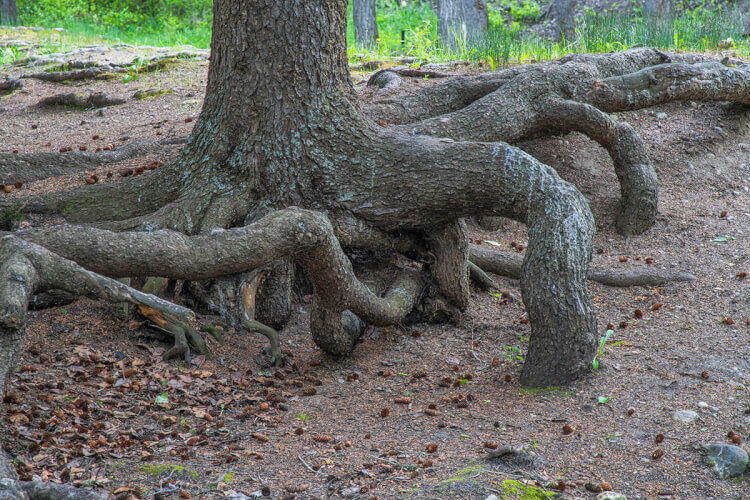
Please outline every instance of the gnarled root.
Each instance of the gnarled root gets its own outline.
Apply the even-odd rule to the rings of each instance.
[[[275,212],[250,225],[205,236],[186,236],[180,233],[165,230],[148,233],[118,233],[87,227],[58,226],[43,230],[20,233],[23,237],[38,243],[93,270],[116,276],[161,276],[174,279],[203,280],[253,270],[287,255],[294,255],[313,283],[316,307],[326,312],[318,313],[324,320],[314,322],[313,333],[334,355],[348,352],[354,344],[349,341],[340,344],[342,338],[336,322],[330,319],[334,313],[342,314],[347,309],[368,323],[385,325],[397,323],[409,313],[423,286],[421,278],[406,272],[383,298],[376,296],[354,276],[351,265],[335,237],[333,228],[326,217],[316,212],[294,208]]]
[[[689,282],[698,279],[693,275],[686,272],[671,272],[654,269],[635,269],[620,271],[590,269],[587,276],[589,280],[613,287],[648,286],[656,286],[674,282]],[[515,279],[520,279],[522,272],[522,258],[519,256],[493,250],[471,244],[470,253],[470,261],[484,271]]]
[[[475,77],[456,78],[424,89],[413,95],[375,102],[367,111],[380,123],[396,124],[393,129],[413,135],[419,134],[468,141],[504,141],[512,143],[552,132],[581,131],[610,151],[621,187],[622,201],[616,224],[618,232],[625,235],[641,233],[651,227],[655,219],[658,191],[656,175],[641,139],[632,128],[607,116],[606,112],[633,110],[675,100],[716,100],[750,104],[750,65],[731,66],[705,56],[669,54],[653,49],[639,49],[616,54],[573,56],[555,62],[526,66]]]

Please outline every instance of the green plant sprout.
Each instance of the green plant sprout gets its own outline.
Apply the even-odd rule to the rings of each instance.
[[[597,353],[594,358],[592,362],[592,366],[595,371],[599,369],[600,364],[599,360],[601,356],[613,347],[620,344],[624,343],[623,341],[619,341],[606,345],[612,335],[614,334],[614,330],[609,329],[611,330],[607,330],[604,336],[600,338]]]

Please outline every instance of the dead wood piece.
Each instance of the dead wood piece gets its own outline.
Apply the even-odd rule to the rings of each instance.
[[[73,93],[58,94],[53,96],[47,97],[39,101],[38,106],[64,106],[82,108],[98,108],[116,105],[120,105],[126,103],[125,99],[111,96],[102,92],[95,92],[87,95],[83,94]]]
[[[686,272],[672,272],[654,269],[634,269],[619,271],[590,269],[587,276],[589,280],[613,287],[648,286],[655,286],[673,282],[689,282],[698,279],[693,275]],[[523,257],[496,251],[475,245],[471,245],[469,259],[480,268],[485,271],[515,279],[521,279]]]

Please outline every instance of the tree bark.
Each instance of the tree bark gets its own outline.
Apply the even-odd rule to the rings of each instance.
[[[16,4],[16,0],[0,0],[0,24],[11,25],[17,25],[19,22],[18,12]]]
[[[644,0],[643,5],[643,10],[644,18],[654,20],[658,20],[663,19],[668,16],[672,15],[674,8],[674,0]]]
[[[439,0],[437,12],[438,22],[438,34],[443,44],[452,48],[466,47],[467,43],[472,39],[483,35],[488,30],[488,13],[486,0]]]
[[[353,17],[356,45],[364,47],[372,47],[377,43],[378,35],[378,31],[376,17],[376,0],[353,0]]]
[[[568,42],[574,41],[575,37],[575,9],[577,4],[577,0],[553,0],[550,6],[549,17],[554,23],[555,33],[555,38],[558,42],[564,40]]]

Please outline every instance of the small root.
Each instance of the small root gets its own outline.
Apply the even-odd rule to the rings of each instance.
[[[620,271],[590,269],[586,279],[608,286],[617,287],[646,286],[656,286],[674,282],[689,282],[698,279],[693,275],[686,272],[673,272],[654,269],[635,269]],[[495,251],[471,244],[470,253],[470,261],[484,271],[519,280],[521,276],[523,257]]]
[[[494,280],[478,266],[470,261],[469,266],[470,277],[473,282],[480,288],[484,291],[493,290],[491,289],[499,290],[500,287],[495,280]]]

